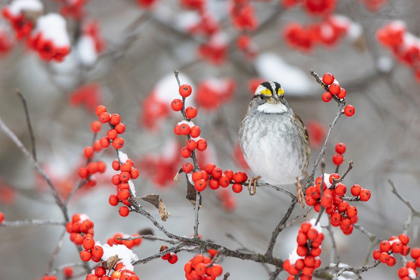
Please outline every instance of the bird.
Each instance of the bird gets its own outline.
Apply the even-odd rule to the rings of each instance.
[[[303,177],[308,176],[307,169],[311,154],[308,132],[300,117],[294,113],[285,98],[285,93],[281,86],[278,82],[269,81],[265,81],[258,86],[250,103],[246,114],[241,123],[239,130],[239,143],[245,160],[253,172],[259,176],[250,178],[248,188],[251,195],[255,193],[257,180],[262,179],[267,183],[274,186],[296,183],[298,200],[303,206],[303,192],[299,182]]]

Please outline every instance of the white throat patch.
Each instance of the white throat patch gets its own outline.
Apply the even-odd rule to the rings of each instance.
[[[265,103],[263,104],[258,106],[257,109],[258,111],[266,113],[283,113],[287,112],[287,108],[284,104],[280,103],[276,104]]]

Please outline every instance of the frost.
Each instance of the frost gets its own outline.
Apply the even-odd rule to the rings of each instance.
[[[415,271],[411,268],[408,268],[408,271],[409,275],[408,275],[410,279],[416,279],[416,275]]]
[[[299,256],[297,253],[297,248],[295,248],[289,255],[288,260],[289,258],[290,264],[291,265],[295,264],[297,260],[302,259],[304,259],[304,257]]]
[[[331,174],[327,173],[324,173],[324,183],[325,183],[327,188],[330,188],[332,184],[330,183],[329,178]]]
[[[308,77],[309,75],[304,71],[300,69],[285,62],[279,55],[272,53],[263,53],[255,59],[255,66],[260,76],[270,81],[275,81],[280,83],[285,91],[286,98],[288,94],[293,96],[302,95],[312,95],[316,93],[313,89],[313,81]]]
[[[40,1],[36,0],[16,0],[11,3],[9,7],[10,11],[11,14],[16,15],[20,14],[23,11],[43,12],[43,5]]]
[[[132,262],[136,261],[140,258],[129,249],[124,245],[116,245],[110,246],[107,244],[103,245],[102,246],[100,242],[96,242],[95,246],[96,245],[98,245],[102,247],[104,251],[104,253],[102,257],[102,260],[106,262],[108,259],[116,255],[120,258],[126,269],[133,271],[134,267],[132,264]]]
[[[178,125],[185,124],[189,125],[190,129],[191,128],[195,126],[194,122],[190,121],[186,121],[184,120],[180,122],[178,122]]]
[[[345,271],[336,279],[339,280],[354,280],[358,279],[358,276],[354,273],[349,271]],[[338,266],[340,268],[344,268],[349,267],[348,265],[343,263],[339,263]],[[331,267],[336,266],[338,265],[334,263],[331,263],[330,265]]]
[[[82,64],[86,65],[88,66],[94,64],[97,59],[97,53],[95,47],[95,43],[91,36],[82,36],[78,42],[76,48],[78,56]]]
[[[134,197],[136,197],[135,185],[134,184],[130,179],[128,182],[130,189],[131,192]]]
[[[63,17],[57,14],[52,13],[40,17],[37,22],[37,28],[35,32],[41,32],[44,40],[49,40],[53,41],[56,46],[61,47],[70,46],[70,40],[68,36],[66,26],[66,22]]]
[[[90,220],[90,218],[85,214],[80,214],[80,222],[82,222],[86,220]]]

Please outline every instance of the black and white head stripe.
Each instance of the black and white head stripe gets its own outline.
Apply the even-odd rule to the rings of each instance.
[[[283,89],[282,91],[281,86],[279,83],[271,81],[267,81],[262,83],[258,86],[258,87],[255,93],[255,95],[261,95],[271,96],[274,94],[281,96],[283,93]]]

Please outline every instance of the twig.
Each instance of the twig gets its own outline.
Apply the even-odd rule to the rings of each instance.
[[[390,178],[388,181],[392,188],[392,192],[396,195],[399,200],[400,200],[405,204],[406,204],[409,209],[413,212],[415,216],[420,216],[420,212],[416,211],[410,202],[402,197],[397,190],[395,186],[393,181]]]
[[[30,163],[34,166],[37,171],[44,179],[47,183],[55,199],[56,203],[60,208],[61,209],[63,214],[66,221],[69,221],[69,219],[66,207],[61,200],[53,184],[50,179],[46,174],[45,172],[34,159],[33,157],[18,138],[6,125],[0,117],[0,127],[3,132],[10,138],[21,151]]]
[[[48,274],[50,274],[54,261],[58,254],[62,246],[63,240],[67,231],[66,232],[66,228],[61,235],[58,242],[56,247],[52,255],[48,264],[48,266],[45,272],[46,276]]]
[[[134,265],[147,263],[152,260],[159,258],[160,258],[168,253],[173,252],[177,252],[181,250],[186,245],[182,243],[175,246],[169,248],[163,251],[148,257],[141,259],[138,260],[132,263]]]
[[[156,241],[162,241],[167,243],[175,245],[180,243],[179,242],[169,239],[167,239],[159,237],[152,235],[142,235],[140,236],[136,236],[124,238],[117,237],[117,239],[122,240],[131,240],[142,239]]]
[[[277,269],[271,273],[269,280],[275,280],[279,274],[283,271],[283,268],[281,267],[277,267],[279,268],[275,268]]]
[[[269,257],[273,257],[273,251],[277,238],[279,234],[285,227],[285,225],[287,221],[291,215],[298,200],[297,199],[293,199],[286,213],[277,226],[272,233],[272,236],[269,242],[269,243],[265,256]]]
[[[328,231],[331,239],[333,252],[331,259],[332,264],[333,263],[336,263],[340,261],[340,258],[338,254],[336,242],[330,220],[328,220],[328,226],[323,227],[326,228]]]
[[[292,193],[282,188],[272,185],[265,183],[257,183],[257,187],[268,187],[276,190],[277,191],[284,193],[291,197],[293,199],[297,199],[297,197]],[[248,185],[248,182],[244,182],[243,185]]]
[[[84,266],[84,263],[82,262],[78,263],[69,263],[58,266],[51,270],[50,273],[51,275],[55,274],[59,271],[65,268],[66,267],[73,267]]]
[[[370,244],[367,255],[365,259],[365,264],[367,264],[371,255],[372,250],[376,247],[377,243],[379,243],[379,239],[377,242],[376,237],[376,235],[369,232],[360,225],[358,224],[354,224],[353,227],[358,230],[362,233],[367,236],[370,242]]]
[[[227,280],[230,275],[230,273],[228,272],[226,273],[225,274],[223,278],[223,280]]]
[[[31,226],[50,225],[57,225],[64,226],[66,223],[62,221],[54,220],[40,220],[32,219],[32,220],[12,221],[4,221],[1,225],[0,223],[0,227],[14,227]]]
[[[36,148],[35,138],[31,123],[30,117],[27,105],[26,100],[18,88],[16,91],[17,94],[20,98],[24,107],[27,124],[30,135],[32,148],[32,152],[34,160],[37,161],[37,157]]]
[[[321,162],[321,175],[322,173],[321,179],[320,194],[320,198],[322,199],[324,191],[324,189],[325,169],[326,165],[324,159],[322,159]],[[325,210],[325,207],[322,206],[322,203],[321,205],[318,216],[316,220],[315,224],[316,226],[319,222]]]

